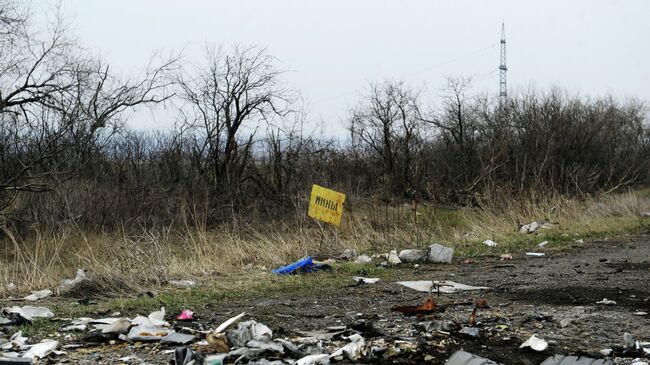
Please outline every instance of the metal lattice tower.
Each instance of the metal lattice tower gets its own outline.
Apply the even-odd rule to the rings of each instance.
[[[502,22],[502,31],[500,45],[500,64],[499,68],[500,72],[500,79],[499,84],[500,88],[500,92],[499,94],[500,98],[505,99],[507,96],[507,91],[506,74],[507,70],[506,61],[506,47],[505,30],[505,26]]]

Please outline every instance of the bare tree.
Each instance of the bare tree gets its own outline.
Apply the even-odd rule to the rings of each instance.
[[[282,118],[292,112],[291,105],[295,98],[292,92],[284,88],[280,81],[280,71],[276,69],[273,59],[264,48],[254,47],[234,47],[230,52],[213,48],[206,50],[206,64],[193,70],[186,70],[176,76],[180,90],[179,94],[184,102],[180,109],[180,119],[181,132],[196,135],[196,152],[201,158],[195,161],[204,176],[208,177],[216,192],[237,191],[245,177],[245,171],[250,159],[255,135],[260,123],[265,123],[274,118]]]
[[[386,81],[381,84],[370,84],[369,94],[364,102],[351,112],[349,125],[353,146],[367,148],[381,160],[379,175],[385,175],[391,180],[392,189],[404,194],[412,182],[412,166],[413,156],[420,141],[418,113],[418,92],[408,88],[401,82],[392,82]]]
[[[42,35],[31,27],[26,16],[29,12],[11,0],[0,2],[0,139],[0,153],[5,162],[0,170],[0,211],[7,207],[15,198],[19,192],[40,192],[47,191],[58,182],[65,172],[68,176],[80,165],[79,161],[71,162],[70,158],[81,153],[94,143],[102,130],[109,125],[115,130],[119,128],[124,112],[138,105],[161,102],[171,96],[165,93],[169,83],[164,76],[177,63],[175,58],[164,60],[159,64],[150,64],[144,75],[124,81],[110,74],[109,67],[86,53],[69,34],[59,13],[50,25],[50,31]]]

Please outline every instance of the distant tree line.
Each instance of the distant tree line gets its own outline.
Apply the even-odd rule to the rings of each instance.
[[[543,92],[532,88],[503,100],[472,92],[470,79],[450,77],[437,106],[424,99],[419,91],[399,81],[372,82],[347,118],[349,139],[325,138],[306,128],[308,121],[298,93],[285,85],[274,58],[262,47],[208,48],[202,62],[185,63],[178,57],[154,57],[141,74],[120,78],[99,58],[87,53],[70,34],[59,16],[42,33],[30,21],[29,13],[17,1],[0,0],[0,226],[11,225],[27,231],[35,224],[55,225],[68,222],[83,229],[110,230],[125,227],[171,224],[192,215],[211,225],[252,212],[271,219],[302,210],[312,182],[347,192],[351,198],[369,198],[400,202],[416,200],[436,203],[480,206],[500,199],[554,193],[578,196],[649,184],[650,131],[645,104],[639,101],[573,96],[558,88]],[[167,132],[135,132],[124,124],[135,107],[163,103],[177,113],[176,127]]]

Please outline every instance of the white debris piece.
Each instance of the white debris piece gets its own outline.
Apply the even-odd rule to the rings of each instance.
[[[372,258],[367,255],[363,254],[364,255],[360,255],[353,261],[356,263],[370,263],[372,262]]]
[[[372,278],[360,277],[356,276],[352,278],[355,282],[357,282],[369,284],[374,284],[376,283],[381,279],[377,278]]]
[[[495,241],[491,240],[488,239],[488,240],[483,241],[483,245],[484,244],[489,247],[494,247],[498,245]]]
[[[169,283],[173,286],[180,289],[187,289],[192,288],[196,286],[196,282],[192,280],[170,280]]]
[[[388,262],[393,265],[399,264],[402,262],[399,257],[396,250],[391,250],[389,254],[388,255]]]
[[[31,301],[35,301],[46,298],[52,295],[53,293],[52,291],[48,289],[43,289],[45,290],[36,291],[32,291],[31,294],[23,298],[24,300]]]
[[[544,340],[540,338],[536,337],[536,335],[532,335],[529,339],[522,343],[519,348],[524,348],[528,347],[534,350],[535,351],[541,352],[546,350],[548,346],[548,343]]]
[[[425,261],[428,256],[428,250],[409,249],[405,249],[400,251],[398,256],[401,262],[409,262],[407,263]]]
[[[538,230],[539,226],[539,223],[537,222],[533,222],[531,223],[522,225],[520,228],[520,233],[528,234],[533,233]]]
[[[129,332],[129,328],[132,326],[131,321],[125,318],[121,318],[101,329],[103,334],[125,334]]]
[[[213,332],[214,333],[221,333],[231,325],[243,317],[247,313],[243,312],[242,313],[227,320],[218,326]]]
[[[461,291],[484,290],[490,289],[489,287],[473,286],[468,285],[451,281],[431,281],[424,280],[420,281],[405,281],[395,282],[398,284],[409,288],[415,290],[423,292],[428,292],[432,291],[437,292],[438,288],[441,293],[451,294],[456,293]]]
[[[36,359],[34,358],[42,359],[55,350],[58,346],[59,342],[55,340],[51,340],[47,339],[37,344],[31,346],[21,357],[25,358]]]
[[[330,359],[331,358],[342,356],[346,356],[350,361],[355,361],[362,357],[364,353],[365,345],[365,340],[360,334],[354,334],[348,337],[351,342],[336,351],[330,355]]]
[[[548,241],[544,241],[540,243],[537,246],[537,247],[542,248],[544,248],[548,243]]]
[[[440,244],[431,244],[428,249],[428,261],[436,263],[451,263],[454,251],[454,249]]]
[[[302,358],[296,361],[296,365],[328,365],[330,364],[329,355],[327,354],[318,354],[316,355],[309,355]]]
[[[87,279],[86,272],[82,269],[78,269],[75,278],[71,279],[63,279],[60,284],[58,290],[59,288],[59,292],[63,292],[71,289],[75,286]]]
[[[10,338],[8,342],[0,345],[0,349],[7,351],[7,350],[16,349],[20,349],[24,347],[26,342],[28,338],[22,336],[22,331],[17,331],[17,332],[13,334]]]
[[[228,339],[230,343],[236,346],[243,347],[251,340],[258,340],[266,338],[272,338],[272,330],[264,324],[251,320],[243,322],[240,322],[235,330],[230,331],[228,334]]]
[[[527,252],[526,255],[526,256],[531,257],[543,257],[547,255],[544,253],[531,252]]]
[[[606,298],[602,298],[604,299],[595,303],[597,304],[610,305],[615,305],[617,304],[616,301],[610,300]]]
[[[165,309],[166,308],[162,307],[159,311],[155,311],[150,314],[149,314],[148,318],[153,326],[169,326],[169,323],[164,320],[165,314]]]
[[[160,326],[135,326],[130,329],[127,336],[128,339],[134,341],[158,341],[169,334],[173,332],[173,331],[167,328]]]
[[[358,253],[356,249],[348,248],[349,249],[345,249],[341,257],[346,260],[351,261],[355,260],[358,256]]]
[[[27,306],[21,307],[15,306],[13,307],[4,309],[5,312],[18,315],[27,321],[31,321],[35,318],[51,318],[55,316],[48,308],[42,307]]]

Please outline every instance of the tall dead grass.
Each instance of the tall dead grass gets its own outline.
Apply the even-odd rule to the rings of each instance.
[[[617,234],[639,226],[641,212],[650,210],[650,198],[648,194],[629,193],[579,200],[556,196],[545,199],[511,200],[492,207],[449,209],[420,206],[416,210],[410,205],[392,206],[368,202],[349,207],[340,231],[298,216],[291,222],[250,223],[238,220],[217,229],[209,229],[192,215],[178,227],[165,227],[156,231],[146,230],[136,236],[125,233],[86,235],[73,228],[47,232],[38,232],[35,238],[26,240],[16,237],[9,229],[4,229],[5,240],[0,248],[0,297],[21,295],[29,290],[49,288],[56,289],[61,279],[73,277],[78,267],[87,270],[90,280],[71,294],[75,296],[120,295],[162,286],[169,280],[190,278],[206,282],[215,282],[226,276],[236,276],[247,270],[267,270],[307,255],[324,258],[338,256],[345,248],[354,248],[361,252],[380,252],[407,247],[425,247],[433,241],[455,246],[459,255],[481,254],[486,249],[480,242],[486,239],[498,240],[503,250],[515,249],[532,237],[517,233],[518,225],[544,219],[557,223],[557,228],[543,233],[553,237],[564,235],[588,237],[593,234]],[[8,283],[14,283],[17,289],[9,290]]]

